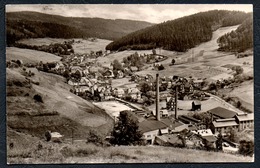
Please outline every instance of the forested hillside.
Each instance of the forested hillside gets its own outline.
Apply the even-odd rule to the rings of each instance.
[[[27,38],[40,38],[44,37],[61,38],[80,38],[95,37],[105,39],[114,40],[130,33],[147,27],[153,25],[152,23],[144,22],[140,21],[124,20],[118,19],[114,20],[97,18],[85,18],[69,17],[65,17],[54,15],[45,14],[36,12],[11,12],[6,14],[7,43],[9,45],[20,39]]]
[[[163,49],[183,52],[203,42],[209,41],[212,37],[212,32],[220,27],[229,26],[240,24],[250,15],[243,12],[236,11],[216,10],[212,10],[214,11],[203,12],[188,16],[180,18],[175,20],[169,21],[140,30],[125,36],[109,44],[105,49],[112,50],[140,49],[150,49],[156,47],[162,47]]]
[[[227,51],[242,52],[253,47],[253,16],[251,12],[250,18],[249,16],[236,30],[226,34],[222,36],[218,39],[219,47],[219,49],[217,50],[223,51]]]

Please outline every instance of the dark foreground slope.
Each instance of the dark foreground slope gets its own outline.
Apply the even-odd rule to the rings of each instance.
[[[111,50],[141,49],[149,49],[158,47],[162,47],[163,49],[170,50],[178,51],[182,52],[194,47],[200,43],[209,41],[212,37],[212,32],[218,28],[221,27],[236,25],[241,24],[250,14],[242,12],[235,11],[213,10],[214,11],[203,12],[188,16],[180,18],[175,20],[169,21],[146,28],[135,32],[116,40],[108,45],[107,45],[106,49]]]
[[[97,18],[87,18],[69,17],[64,17],[56,15],[45,14],[36,12],[11,12],[6,14],[7,43],[10,45],[15,41],[20,39],[27,38],[40,38],[44,37],[61,38],[80,38],[95,37],[105,39],[113,40],[121,37],[130,33],[147,27],[153,25],[151,23],[140,21],[125,20],[117,19],[116,20]]]
[[[65,79],[57,75],[40,72],[32,68],[24,70],[20,68],[7,68],[7,124],[8,130],[27,134],[40,138],[44,138],[44,134],[47,130],[60,132],[64,137],[66,139],[70,138],[73,130],[74,138],[79,139],[77,138],[83,139],[87,137],[90,130],[99,130],[101,135],[106,136],[111,131],[113,124],[113,120],[102,110],[98,108],[91,103],[69,92],[70,86],[65,83]],[[36,75],[29,77],[25,73],[30,71]],[[9,137],[9,131],[7,133],[7,137]]]

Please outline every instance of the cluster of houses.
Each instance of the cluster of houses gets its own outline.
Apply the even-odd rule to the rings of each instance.
[[[207,128],[203,122],[190,116],[185,115],[181,115],[174,119],[170,118],[169,115],[168,110],[174,110],[175,103],[174,96],[165,96],[168,109],[160,110],[159,114],[153,114],[144,110],[131,111],[131,116],[137,120],[139,128],[147,144],[169,145],[176,146],[181,146],[183,145],[191,147],[201,147],[205,145],[205,142],[215,146],[217,139],[217,134],[220,133],[224,135],[228,132],[230,128],[240,131],[246,128],[253,126],[254,121],[253,114],[239,114],[233,111],[219,107],[209,110],[208,113],[212,116],[210,128]],[[112,88],[110,80],[116,78],[124,78],[126,72],[134,72],[135,70],[129,69],[119,70],[115,73],[113,69],[109,68],[104,71],[103,67],[97,65],[96,60],[84,55],[75,55],[64,57],[63,63],[57,63],[51,69],[63,74],[67,69],[70,74],[79,74],[79,79],[75,76],[68,79],[68,84],[72,86],[72,92],[80,96],[84,93],[88,93],[87,96],[94,95],[98,95],[98,101],[109,100],[116,98],[128,100],[125,97],[129,97],[137,102],[142,102],[142,93],[137,87],[131,88]],[[175,87],[178,86],[178,99],[187,100],[194,100],[192,103],[192,111],[201,110],[201,104],[199,100],[203,100],[206,96],[203,92],[198,93],[198,91],[202,91],[205,83],[204,79],[193,79],[192,77],[186,78],[184,77],[175,76],[171,77],[162,77],[159,81],[161,91],[170,90],[175,90]],[[156,86],[153,76],[149,75],[142,76],[132,73],[130,79],[132,81],[136,83],[147,82],[152,87]]]
[[[235,112],[221,107],[217,107],[207,111],[211,116],[211,122],[209,128],[206,127],[205,123],[191,116],[185,115],[179,115],[177,119],[170,118],[168,113],[164,110],[160,110],[160,115],[147,113],[145,116],[142,111],[134,111],[130,112],[132,118],[138,122],[139,129],[143,135],[143,140],[148,144],[153,144],[170,146],[181,147],[185,146],[191,148],[203,148],[207,145],[212,147],[212,149],[216,149],[216,142],[218,138],[218,134],[220,133],[225,136],[231,129],[242,131],[247,128],[252,128],[254,124],[254,120],[253,113],[249,113],[239,114]]]

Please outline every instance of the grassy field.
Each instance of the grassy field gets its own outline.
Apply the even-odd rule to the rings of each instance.
[[[49,62],[59,62],[61,58],[61,57],[56,56],[56,55],[40,51],[33,50],[27,49],[22,49],[14,47],[7,47],[6,50],[6,60],[15,60],[19,59],[23,61],[23,63],[37,63],[41,61],[44,63]]]
[[[75,43],[72,45],[75,53],[82,54],[87,53],[91,53],[89,52],[93,51],[95,52],[100,50],[104,51],[106,46],[113,41],[102,39],[97,39],[94,41],[87,40],[83,39],[75,38]],[[43,45],[49,45],[53,43],[63,43],[64,41],[73,40],[71,39],[53,38],[33,38],[29,39],[24,39],[17,41],[20,43],[26,44],[29,45],[36,45],[38,46]]]
[[[47,163],[71,163],[75,164],[80,163],[144,163],[190,163],[213,162],[251,162],[255,159],[251,157],[245,157],[240,155],[230,154],[219,152],[211,152],[200,150],[196,150],[179,148],[156,146],[131,146],[103,147],[88,143],[87,144],[83,141],[79,142],[74,142],[74,144],[63,143],[59,144],[51,143],[47,143],[43,141],[37,141],[28,149],[25,148],[24,152],[18,149],[14,149],[10,150],[8,161],[10,163],[32,163],[36,164]],[[38,145],[39,143],[43,145],[42,149],[38,149]]]
[[[254,110],[253,104],[254,106],[254,90],[253,86],[254,82],[252,81],[248,81],[246,82],[245,82],[240,86],[234,89],[234,90],[229,93],[230,96],[238,97],[242,102],[243,106],[244,106],[252,111],[254,111],[253,108]]]
[[[113,41],[102,39],[96,39],[96,40],[92,42],[93,41],[79,39],[75,39],[75,41],[82,41],[79,43],[74,43],[73,46],[75,53],[83,54],[86,53],[90,53],[92,51],[96,52],[97,51],[101,51],[99,50],[105,51],[105,47],[110,43]]]
[[[55,38],[51,38],[45,37],[47,38],[38,38],[22,39],[17,42],[20,43],[21,43],[29,45],[34,45],[38,46],[45,45],[49,45],[53,43],[61,43],[68,40],[69,39]]]

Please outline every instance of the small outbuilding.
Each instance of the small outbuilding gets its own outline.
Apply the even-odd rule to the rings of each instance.
[[[201,102],[196,100],[192,102],[192,111],[200,111],[201,109]]]

